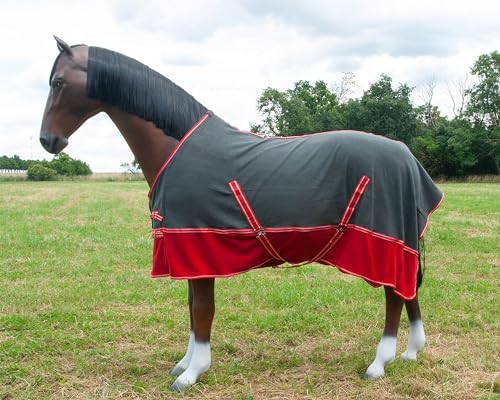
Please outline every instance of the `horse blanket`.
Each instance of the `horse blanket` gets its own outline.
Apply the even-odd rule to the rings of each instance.
[[[420,164],[403,143],[365,132],[347,131],[326,132],[291,138],[270,138],[238,130],[211,113],[207,113],[183,138],[158,173],[149,193],[154,242],[152,277],[168,276],[178,279],[189,279],[230,276],[260,267],[316,262],[337,267],[342,272],[361,277],[374,286],[385,285],[393,287],[400,296],[408,300],[415,296],[417,273],[419,266],[419,241],[425,233],[430,215],[441,203],[443,195]]]

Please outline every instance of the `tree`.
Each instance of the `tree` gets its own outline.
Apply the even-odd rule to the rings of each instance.
[[[427,127],[436,127],[439,122],[440,117],[440,113],[437,107],[432,103],[437,85],[438,81],[434,76],[424,83],[419,87],[417,92],[417,96],[423,104],[416,108],[417,116]]]
[[[134,157],[134,159],[131,163],[127,163],[127,162],[121,164],[120,166],[126,170],[126,172],[134,174],[137,174],[141,172],[141,168],[138,161]]]
[[[261,123],[252,125],[252,130],[269,135],[286,136],[297,135],[314,132],[339,129],[342,124],[338,107],[339,103],[336,94],[329,89],[324,81],[319,81],[312,85],[307,81],[299,81],[294,84],[294,88],[282,92],[276,89],[270,88],[265,89],[257,102],[257,108],[263,116]]]
[[[465,74],[463,79],[453,81],[447,84],[448,93],[452,102],[452,107],[455,118],[462,118],[468,101],[469,93],[471,87],[469,74]]]
[[[500,54],[497,50],[489,54],[480,55],[470,72],[477,77],[479,82],[471,87],[467,92],[470,97],[466,112],[477,132],[481,129],[484,130],[486,145],[482,147],[483,153],[478,157],[487,157],[493,162],[497,173],[500,173]]]
[[[0,169],[19,170],[26,170],[28,166],[26,161],[22,160],[18,155],[14,155],[13,157],[9,157],[4,155],[0,157]]]
[[[337,98],[340,103],[346,102],[357,86],[357,85],[354,73],[350,72],[344,72],[342,75],[341,82],[332,84],[332,92],[336,94]]]
[[[372,132],[386,136],[393,139],[400,140],[408,144],[416,134],[417,128],[417,115],[410,99],[411,89],[407,84],[401,84],[394,90],[392,86],[392,78],[382,73],[380,80],[371,85],[369,89],[365,91],[361,99],[349,100],[343,107],[345,123],[349,129],[353,129]]]
[[[89,166],[85,163],[79,160],[71,158],[68,154],[62,152],[57,155],[54,158],[48,165],[55,170],[60,175],[67,176],[90,175],[92,172]]]
[[[48,181],[57,179],[57,173],[54,169],[50,168],[38,163],[39,164],[34,164],[29,167],[27,171],[27,179],[34,181]]]
[[[500,119],[500,53],[496,51],[492,52],[493,53],[481,55],[475,63],[471,70],[472,74],[478,77],[479,82],[471,87],[468,91],[470,98],[467,110],[467,115],[477,124],[487,127],[498,126]]]

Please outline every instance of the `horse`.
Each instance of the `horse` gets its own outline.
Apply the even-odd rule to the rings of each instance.
[[[176,378],[170,389],[181,391],[193,385],[211,366],[211,330],[215,309],[214,296],[215,278],[230,276],[259,267],[318,262],[362,278],[374,286],[384,286],[386,305],[385,325],[372,362],[365,371],[364,379],[376,379],[384,376],[385,366],[395,359],[397,335],[403,304],[409,319],[408,345],[400,358],[413,362],[426,343],[417,292],[421,282],[420,243],[432,213],[445,198],[404,144],[373,134],[351,131],[329,132],[294,138],[278,139],[240,131],[223,121],[173,82],[138,61],[110,50],[83,45],[70,46],[54,35],[59,51],[49,76],[50,90],[43,116],[40,133],[40,144],[50,153],[57,154],[67,146],[69,137],[87,120],[102,112],[108,115],[120,132],[138,161],[150,189],[150,205],[154,239],[152,275],[187,280],[190,326],[186,353],[170,372]],[[253,170],[257,164],[272,172],[262,180],[263,168]],[[297,164],[301,170],[283,175],[281,169],[293,169]],[[327,219],[317,217],[316,208],[330,215]],[[385,198],[396,198],[388,203],[378,203]],[[402,223],[398,223],[401,215],[410,216]],[[331,168],[314,166],[322,156],[320,163]],[[313,205],[303,206],[312,198]],[[317,190],[329,187],[326,193]],[[289,219],[284,222],[278,214]]]

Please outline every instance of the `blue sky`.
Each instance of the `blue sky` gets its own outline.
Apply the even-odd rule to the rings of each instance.
[[[0,17],[0,88],[0,156],[17,154],[23,158],[52,158],[39,145],[38,134],[48,89],[48,76],[57,51],[52,35],[56,34],[71,44],[84,43],[118,51],[142,61],[174,81],[227,121],[244,129],[257,120],[256,101],[263,89],[270,86],[283,90],[299,80],[325,80],[330,86],[339,81],[343,72],[354,72],[358,86],[357,96],[383,73],[389,74],[394,80],[415,86],[415,103],[419,102],[418,92],[431,80],[437,81],[434,102],[445,114],[452,114],[448,87],[463,79],[479,55],[500,49],[500,2],[495,0],[455,1],[406,1],[232,0],[176,1],[88,0],[83,2],[21,1],[2,3]],[[105,115],[101,115],[89,121],[72,136],[67,152],[72,156],[88,162],[94,171],[121,171],[120,164],[133,158],[120,134]]]

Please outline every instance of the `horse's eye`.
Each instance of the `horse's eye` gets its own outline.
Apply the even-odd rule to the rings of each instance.
[[[59,89],[62,85],[63,83],[62,79],[54,79],[52,83],[52,87],[55,89]]]

